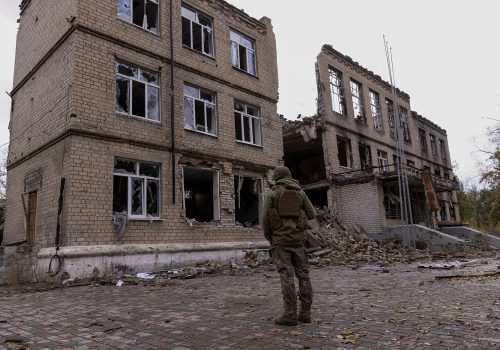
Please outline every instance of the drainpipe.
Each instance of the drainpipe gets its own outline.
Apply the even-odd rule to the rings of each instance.
[[[170,10],[169,8],[170,16],[169,20],[170,50],[170,116],[171,138],[171,165],[172,187],[172,204],[175,205],[176,203],[176,149],[175,138],[174,105],[174,62],[173,21],[173,0],[170,0]]]

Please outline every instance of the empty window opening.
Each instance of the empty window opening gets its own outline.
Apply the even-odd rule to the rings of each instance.
[[[236,32],[232,30],[230,31],[231,49],[231,55],[232,63],[233,67],[240,69],[252,75],[256,75],[255,60],[255,44],[253,40]]]
[[[152,163],[139,162],[131,160],[119,159],[115,159],[113,178],[113,213],[127,214],[129,218],[159,218],[160,214],[160,165]]]
[[[369,92],[370,103],[370,107],[373,119],[374,125],[374,129],[379,131],[383,130],[382,118],[380,104],[380,98],[378,93],[371,90]]]
[[[403,129],[403,133],[404,141],[408,143],[410,143],[411,142],[409,126],[408,121],[408,112],[405,108],[400,106],[399,108],[401,124],[401,128]]]
[[[218,172],[213,170],[184,167],[183,173],[184,206],[186,213],[186,217],[201,222],[209,222],[215,220],[219,220],[219,181]]]
[[[361,143],[358,144],[358,145],[360,160],[361,169],[366,170],[371,172],[372,170],[372,165],[371,150],[369,146]]]
[[[354,117],[357,121],[364,123],[366,123],[365,115],[364,113],[363,98],[362,87],[361,83],[351,79],[350,82],[351,91]]]
[[[427,153],[428,148],[427,146],[426,133],[424,129],[419,128],[419,138],[421,149],[422,152]]]
[[[28,194],[28,199],[27,218],[26,229],[27,227],[26,235],[27,233],[26,240],[29,245],[30,244],[34,243],[35,238],[36,224],[37,201],[37,191],[33,191]]]
[[[389,99],[386,99],[386,103],[388,118],[388,123],[391,137],[395,138],[397,137],[396,132],[395,124],[394,105],[393,101]]]
[[[126,21],[134,24],[157,35],[159,31],[159,0],[118,0],[118,17]]]
[[[384,196],[384,203],[383,201],[385,211],[385,215],[387,219],[397,220],[401,218],[400,201],[399,196],[399,192],[396,184],[384,184],[383,188]]]
[[[213,40],[213,31],[212,20],[206,16],[183,6],[181,10],[182,16],[182,41],[183,45],[211,57],[214,57]]]
[[[308,190],[305,191],[312,204],[317,207],[324,208],[322,207],[328,206],[327,190],[329,190],[326,188],[320,188],[316,189],[312,189]]]
[[[330,67],[329,70],[330,85],[332,97],[332,107],[333,111],[346,116],[346,108],[345,104],[344,91],[342,83],[342,73],[334,68]]]
[[[436,156],[437,154],[437,150],[436,139],[435,135],[431,134],[429,134],[431,148],[431,152],[433,156]]]
[[[435,167],[434,170],[434,175],[440,177],[441,175],[441,171],[439,167]]]
[[[117,63],[116,68],[116,112],[155,121],[160,121],[160,99],[159,74],[129,64],[121,63]]]
[[[337,135],[337,141],[338,157],[340,166],[345,167],[351,168],[353,163],[352,158],[352,152],[350,140],[346,138],[341,137]]]
[[[234,176],[235,209],[235,220],[246,227],[251,227],[259,224],[260,220],[260,212],[262,197],[262,180],[249,177]]]
[[[439,140],[440,149],[441,157],[444,161],[445,160],[447,159],[446,148],[444,140],[440,139]]]
[[[381,172],[387,172],[388,170],[388,157],[387,152],[381,150],[377,150],[378,165],[380,169]]]
[[[195,87],[186,84],[184,87],[184,108],[185,128],[188,129],[212,135],[217,135],[217,123],[216,102],[216,98],[214,93]]]
[[[428,218],[427,202],[425,193],[422,187],[418,187],[414,188],[410,188],[410,197],[412,213],[412,216],[415,223],[422,223],[427,222]]]
[[[262,145],[261,129],[261,125],[260,112],[258,108],[239,102],[235,102],[234,112],[235,120],[236,139],[241,142],[247,143],[255,145]]]
[[[407,166],[414,169],[416,168],[415,166],[415,162],[411,160],[407,160]]]

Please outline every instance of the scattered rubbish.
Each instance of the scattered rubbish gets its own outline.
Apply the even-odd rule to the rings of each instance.
[[[124,283],[122,280],[118,280],[116,284],[117,287],[121,287]]]
[[[342,333],[337,335],[337,337],[341,343],[348,344],[356,344],[357,342],[357,337],[355,333],[351,330],[344,330]]]
[[[479,260],[473,260],[471,261],[464,261],[466,262],[455,261],[439,263],[427,263],[419,264],[417,268],[441,269],[448,269],[459,268],[469,266],[479,265],[483,263]]]
[[[482,274],[464,275],[455,275],[435,276],[436,281],[437,280],[456,279],[478,279],[483,278],[500,277],[500,271],[498,272],[496,271],[494,272]]]
[[[148,273],[137,273],[137,275],[136,276],[141,279],[150,280],[155,278],[156,276],[156,274]]]

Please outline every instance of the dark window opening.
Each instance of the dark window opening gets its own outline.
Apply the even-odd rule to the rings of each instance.
[[[401,217],[400,203],[399,196],[399,192],[397,188],[397,184],[393,186],[388,186],[390,185],[385,184],[383,188],[384,194],[384,203],[383,201],[385,211],[385,215],[387,219],[397,220],[402,218]]]
[[[144,15],[144,0],[133,0],[133,23],[141,27],[143,27]]]
[[[184,200],[186,213],[186,217],[201,222],[209,222],[218,219],[218,183],[214,181],[217,177],[215,172],[210,170],[197,169],[188,167],[184,167],[183,171],[184,181]]]
[[[132,114],[136,116],[143,117],[144,119],[145,115],[145,94],[146,88],[145,84],[136,81],[132,81]]]
[[[369,146],[361,143],[359,143],[358,146],[360,158],[360,161],[361,169],[365,170],[372,171],[372,167],[371,150]]]
[[[352,163],[352,156],[350,140],[337,136],[337,141],[338,157],[340,166],[347,167],[351,167]]]
[[[35,238],[36,224],[37,201],[37,191],[34,191],[28,194],[28,204],[27,231],[27,237],[26,239],[28,244],[34,243]]]
[[[235,211],[235,220],[246,227],[251,227],[259,224],[259,211],[261,194],[262,190],[261,185],[261,181],[253,178],[247,177],[234,176]]]
[[[307,190],[305,191],[312,204],[317,207],[324,208],[322,207],[328,206],[327,192],[327,188],[318,188],[320,189],[315,189]]]
[[[419,129],[419,139],[421,147],[422,152],[427,153],[428,148],[427,145],[426,137],[426,133],[424,129]]]

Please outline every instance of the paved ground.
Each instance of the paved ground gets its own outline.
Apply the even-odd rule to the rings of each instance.
[[[437,275],[468,274],[498,270],[499,259],[489,259],[487,265],[444,271],[416,269],[416,265],[400,265],[389,267],[389,272],[384,273],[369,266],[355,270],[348,267],[332,267],[313,270],[312,275],[315,298],[313,309],[313,324],[294,327],[275,326],[273,316],[280,311],[281,304],[278,278],[275,272],[262,271],[251,276],[216,276],[174,281],[165,287],[125,286],[91,286],[64,288],[43,292],[20,293],[0,288],[0,349],[273,349],[500,349],[500,277],[462,279],[434,280]]]

